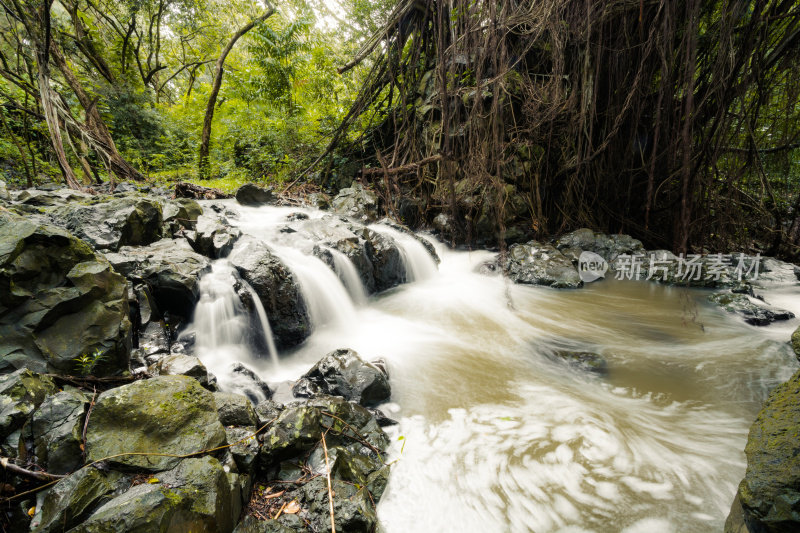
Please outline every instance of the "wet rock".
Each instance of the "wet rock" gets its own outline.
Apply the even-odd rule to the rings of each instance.
[[[83,356],[92,356],[97,363],[90,370],[95,375],[106,375],[127,370],[131,339],[127,285],[125,279],[114,271],[106,259],[96,253],[86,244],[63,230],[50,225],[41,225],[10,213],[0,212],[0,371],[8,371],[12,368],[28,367],[41,372],[52,371],[72,374],[78,371],[75,360]]]
[[[53,209],[50,213],[54,223],[65,228],[97,249],[115,251],[126,245],[146,245],[160,239],[163,220],[161,204],[154,199],[137,195],[125,197],[97,197],[85,203],[73,203]]]
[[[173,236],[181,230],[193,230],[199,217],[203,214],[203,208],[194,200],[178,198],[179,199],[164,201],[162,202],[163,232],[163,236]]]
[[[334,500],[334,513],[336,530],[351,533],[368,533],[374,530],[377,524],[377,517],[374,506],[367,491],[358,488],[351,483],[334,478],[332,482],[332,489],[335,495]],[[310,522],[312,531],[330,531],[330,516],[327,483],[324,477],[317,477],[304,485],[297,491],[293,493],[300,504],[300,508],[307,511],[300,515]]]
[[[190,241],[194,250],[210,258],[219,258],[227,256],[232,249],[235,243],[241,236],[241,231],[237,228],[231,226],[227,219],[221,215],[203,215],[198,217],[195,232]]]
[[[336,396],[341,396],[348,400],[367,406],[379,404],[389,399],[391,391],[386,374],[375,366],[362,360],[355,351],[347,349],[340,349],[329,353],[297,381],[292,390],[295,396],[304,397],[313,397],[321,394]]]
[[[236,363],[232,365],[231,374],[233,379],[229,386],[236,392],[245,396],[256,406],[272,397],[272,392],[268,384],[261,379],[254,371],[240,363]]]
[[[210,267],[210,261],[205,257],[193,251],[190,245],[183,239],[163,239],[146,247],[123,247],[116,253],[106,253],[107,259],[111,262],[115,269],[136,284],[145,283],[161,311],[169,311],[183,317],[190,317],[199,298],[199,279]]]
[[[339,446],[346,447],[352,453],[364,455],[370,455],[378,458],[376,451],[384,452],[389,444],[388,436],[381,428],[376,418],[367,408],[339,397],[325,396],[319,396],[308,400],[305,405],[319,409],[323,416],[323,423],[333,428],[335,432],[328,435],[327,440],[329,446]],[[354,439],[354,431],[358,433],[358,439]],[[328,414],[336,416],[336,418],[329,417]]]
[[[375,221],[378,217],[378,199],[374,192],[367,189],[359,183],[355,183],[351,187],[341,189],[337,195],[332,199],[331,204],[332,209],[337,213],[364,221]]]
[[[764,326],[776,321],[788,320],[794,318],[794,314],[789,311],[764,306],[756,304],[745,294],[729,292],[717,292],[708,297],[709,301],[719,306],[727,312],[737,314],[743,317],[744,321],[751,325]]]
[[[758,532],[787,532],[800,530],[800,441],[797,436],[800,425],[800,371],[786,382],[773,390],[751,427],[745,451],[748,463],[747,470],[737,492],[738,506],[734,501],[734,509],[725,526],[726,533],[737,531]]]
[[[299,288],[291,272],[272,252],[266,244],[246,235],[238,240],[228,258],[242,277],[252,286],[262,303],[269,319],[276,344],[279,349],[294,347],[307,338],[311,330],[307,309]]]
[[[518,244],[510,247],[505,267],[507,276],[515,283],[549,286],[555,288],[577,288],[583,285],[577,270],[570,259],[565,256],[553,246],[532,241],[526,244]]]
[[[229,478],[219,461],[211,457],[184,459],[176,468],[153,479],[158,481],[137,485],[98,508],[91,516],[72,531],[86,533],[103,533],[111,531],[140,532],[169,532],[174,531],[227,532],[233,529],[236,518],[234,511],[241,508],[232,491]]]
[[[226,434],[227,442],[230,446],[229,449],[237,466],[238,472],[251,474],[255,466],[259,451],[259,443],[257,437],[253,436],[257,429],[254,425],[249,427],[238,427],[226,428]]]
[[[268,204],[274,200],[274,196],[272,190],[263,188],[251,183],[247,183],[238,188],[234,196],[240,204],[248,206],[258,206]]]
[[[105,472],[95,468],[89,467],[80,470],[59,482],[48,491],[41,506],[41,512],[35,517],[31,527],[32,533],[54,533],[69,530],[78,524],[103,503],[130,486],[130,478],[118,472],[111,471]]]
[[[211,381],[207,369],[198,358],[178,353],[174,353],[165,356],[159,360],[156,364],[150,367],[149,372],[153,375],[179,375],[191,377],[198,381],[199,384],[205,388],[209,388]]]
[[[0,450],[4,456],[16,457],[19,438],[19,434],[14,438],[15,432],[22,428],[31,415],[42,403],[48,395],[55,393],[56,389],[55,385],[50,377],[37,374],[27,369],[20,369],[10,374],[0,375]]]
[[[791,340],[791,344],[795,354],[800,358],[800,327],[798,327],[792,335]]]
[[[0,200],[11,202],[11,197],[8,190],[5,182],[0,180]]]
[[[567,351],[564,350],[555,352],[555,357],[573,367],[584,371],[604,375],[608,373],[608,368],[607,361],[600,355],[592,352],[576,351]]]
[[[284,405],[278,402],[272,400],[269,400],[258,403],[255,408],[258,419],[258,426],[261,427],[275,420],[284,409]]]
[[[202,388],[196,380],[185,376],[159,376],[106,391],[99,396],[89,422],[87,436],[87,460],[94,461],[113,455],[128,452],[154,452],[178,455],[192,453],[218,446],[226,440],[224,430],[219,420],[213,394]],[[175,467],[180,459],[173,457],[129,455],[109,460],[110,464],[156,472]]]
[[[256,413],[252,404],[248,398],[242,395],[224,392],[215,392],[214,397],[220,422],[225,426],[254,426],[259,422]]]
[[[142,350],[145,357],[152,356],[158,354],[165,354],[170,352],[170,346],[169,331],[162,327],[159,322],[148,322],[145,326],[139,337],[139,345]]]
[[[33,417],[32,425],[37,463],[50,473],[55,474],[65,474],[78,469],[83,464],[82,455],[82,434],[86,409],[90,399],[80,392],[75,390],[70,391],[65,390],[45,399]]]
[[[302,405],[286,408],[264,434],[260,451],[262,462],[266,465],[296,456],[313,448],[321,440],[322,430],[322,416],[320,410],[312,406]]]

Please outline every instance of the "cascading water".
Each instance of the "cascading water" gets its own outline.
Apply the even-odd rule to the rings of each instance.
[[[367,302],[367,295],[362,281],[354,265],[346,255],[333,248],[327,248],[327,250],[332,256],[336,273],[347,289],[355,303],[362,305]]]
[[[289,211],[266,207],[241,211],[240,228],[269,242],[301,282],[316,324],[325,324],[276,368],[236,348],[238,310],[224,311],[230,304],[208,296],[199,305],[219,306],[217,344],[233,343],[225,358],[243,357],[269,382],[296,379],[329,350],[348,346],[367,359],[384,357],[391,373],[392,403],[382,408],[401,423],[389,429],[395,443],[388,461],[396,460],[386,492],[377,509],[386,532],[475,531],[651,532],[720,531],[745,467],[743,451],[748,429],[769,389],[792,374],[797,364],[786,342],[786,331],[797,326],[799,319],[768,328],[755,328],[707,303],[707,292],[640,282],[601,281],[573,291],[509,285],[505,280],[476,273],[479,266],[494,256],[488,252],[454,252],[434,242],[442,262],[438,269],[415,238],[379,224],[371,228],[393,238],[405,251],[409,277],[427,282],[407,284],[355,307],[340,280],[324,263],[301,252],[309,243],[291,249],[276,228]],[[573,369],[553,358],[554,348],[565,346],[597,352],[608,362],[608,375],[598,376]],[[798,302],[796,287],[764,294]],[[311,218],[322,214],[306,210]]]
[[[380,224],[369,225],[369,228],[377,232],[390,237],[395,241],[400,249],[404,264],[406,268],[407,277],[408,281],[420,281],[433,278],[437,273],[437,265],[423,244],[414,237],[396,229]]]
[[[252,365],[255,359],[251,349],[254,342],[248,341],[256,335],[261,335],[268,347],[270,359],[275,367],[278,363],[278,357],[267,315],[255,292],[244,280],[240,279],[233,267],[226,260],[218,260],[212,266],[212,270],[200,279],[200,298],[195,310],[193,326],[197,355],[212,374],[216,376],[221,386],[231,390],[238,390],[237,376],[231,373],[233,363],[237,362]],[[237,283],[241,284],[250,292],[260,326],[260,331],[252,331],[251,314],[245,310],[240,298],[235,289]]]

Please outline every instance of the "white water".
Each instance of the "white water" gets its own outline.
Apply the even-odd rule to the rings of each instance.
[[[789,377],[798,366],[785,340],[800,320],[760,329],[705,303],[708,293],[641,282],[602,281],[573,292],[509,285],[501,278],[476,274],[476,267],[493,256],[487,252],[453,252],[436,243],[442,261],[437,275],[430,274],[426,282],[405,285],[356,307],[339,304],[350,297],[337,276],[321,262],[295,249],[279,251],[304,284],[304,294],[319,292],[318,324],[324,324],[276,370],[267,361],[247,360],[270,382],[296,379],[329,350],[342,347],[354,348],[367,360],[383,356],[389,366],[394,397],[384,410],[401,423],[391,431],[394,466],[387,491],[377,510],[386,532],[614,531],[658,533],[720,531],[745,468],[743,451],[748,429],[769,389]],[[288,245],[284,237],[273,233],[289,209],[262,208],[242,211],[241,228],[279,247]],[[602,353],[609,365],[608,377],[590,376],[551,359],[552,350],[565,346]],[[797,287],[767,292],[767,301],[780,307],[798,307]]]
[[[418,241],[413,237],[393,228],[379,224],[373,224],[368,227],[377,232],[390,237],[398,244],[406,271],[408,282],[427,280],[436,276],[437,272],[437,265],[422,243]]]
[[[226,260],[219,260],[212,264],[212,270],[201,278],[200,285],[200,299],[196,307],[192,332],[195,333],[197,355],[212,374],[217,377],[220,387],[235,391],[239,389],[238,377],[231,373],[232,364],[239,362],[249,366],[254,362],[251,347],[251,340],[254,335],[263,335],[269,348],[270,359],[273,365],[277,365],[277,353],[266,313],[256,294],[247,283],[239,278],[234,268]],[[244,308],[233,286],[238,280],[252,293],[261,329],[256,332],[251,331],[251,323],[250,316]]]
[[[336,272],[342,282],[347,289],[351,297],[356,304],[363,305],[367,302],[367,294],[361,278],[352,262],[346,255],[333,248],[327,248],[327,250],[332,256]]]

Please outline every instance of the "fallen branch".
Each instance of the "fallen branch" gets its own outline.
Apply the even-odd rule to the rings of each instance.
[[[20,475],[44,481],[57,480],[66,477],[65,475],[52,474],[45,472],[37,472],[23,468],[13,463],[11,463],[9,459],[4,457],[0,457],[0,465],[6,470],[14,474]]]
[[[322,433],[322,442],[326,467],[326,474],[329,504],[331,528],[331,533],[336,533],[334,512],[333,495],[331,476],[331,471],[325,437],[325,433]]]

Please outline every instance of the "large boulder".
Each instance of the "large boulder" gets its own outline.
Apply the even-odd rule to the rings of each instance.
[[[185,239],[163,239],[145,247],[124,247],[115,253],[107,253],[106,257],[118,272],[130,279],[134,284],[145,283],[161,311],[169,311],[184,317],[190,317],[200,296],[199,281],[202,275],[211,268],[209,259],[195,252]]]
[[[337,213],[355,218],[364,221],[375,221],[378,217],[378,199],[375,193],[367,189],[359,183],[355,183],[351,187],[341,189],[337,195],[332,199],[331,204],[332,210]]]
[[[791,344],[795,354],[800,358],[800,326],[794,332],[791,337]]]
[[[726,533],[742,532],[757,533],[767,532],[771,533],[800,531],[800,370],[788,381],[774,389],[751,427],[745,451],[748,463],[744,478],[739,486],[736,499],[725,527]]]
[[[256,206],[268,204],[274,200],[274,196],[272,190],[263,188],[251,183],[247,183],[238,188],[234,196],[240,204],[248,206]]]
[[[90,244],[96,249],[116,251],[123,245],[146,245],[161,238],[163,219],[161,203],[153,198],[137,195],[121,197],[98,197],[82,203],[73,203],[53,209],[50,213],[54,223],[67,229]]]
[[[127,489],[131,483],[130,477],[116,471],[104,471],[94,468],[84,468],[63,479],[48,490],[39,509],[31,524],[31,533],[54,533],[69,530],[78,524],[107,500]]]
[[[57,474],[65,474],[73,471],[82,466],[82,434],[86,410],[89,404],[89,399],[83,394],[76,390],[65,390],[47,398],[35,413],[32,422],[32,431],[34,440],[37,463],[50,473]]]
[[[90,418],[86,440],[87,458],[92,461],[130,452],[184,455],[216,447],[225,443],[225,431],[219,420],[213,394],[202,388],[196,380],[185,376],[159,376],[106,391],[99,396]],[[114,465],[157,472],[175,467],[181,459],[177,457],[150,455],[122,455],[107,460]]]
[[[146,483],[135,485],[124,493],[108,501],[94,511],[87,519],[71,530],[75,533],[103,533],[111,531],[119,531],[143,533],[195,532],[204,533],[227,533],[232,531],[241,509],[240,497],[224,468],[217,459],[207,457],[186,459],[174,469],[152,478]]]
[[[719,306],[727,312],[740,315],[748,324],[759,326],[766,326],[773,322],[787,320],[794,318],[794,314],[789,311],[769,307],[755,303],[745,294],[729,292],[717,292],[708,297],[709,301]]]
[[[292,390],[295,396],[310,397],[321,395],[338,396],[365,406],[371,406],[387,401],[392,394],[386,374],[377,367],[362,360],[355,351],[347,349],[338,349],[328,354],[324,357],[296,382]]]
[[[265,243],[246,235],[238,240],[229,256],[229,260],[244,280],[250,284],[262,303],[269,319],[276,345],[280,348],[287,348],[295,346],[307,338],[311,331],[308,313],[298,285],[291,271],[278,258]]]
[[[505,273],[514,283],[549,286],[555,288],[576,288],[581,287],[583,283],[572,261],[553,246],[532,241],[526,244],[516,244],[509,248],[505,265]]]
[[[77,373],[76,362],[81,358],[91,358],[91,365],[82,367],[83,371],[98,375],[115,373],[127,370],[131,343],[131,329],[126,280],[114,271],[107,260],[93,251],[87,244],[59,228],[40,224],[6,212],[0,212],[0,371],[26,366],[41,372],[52,371],[70,374]]]

